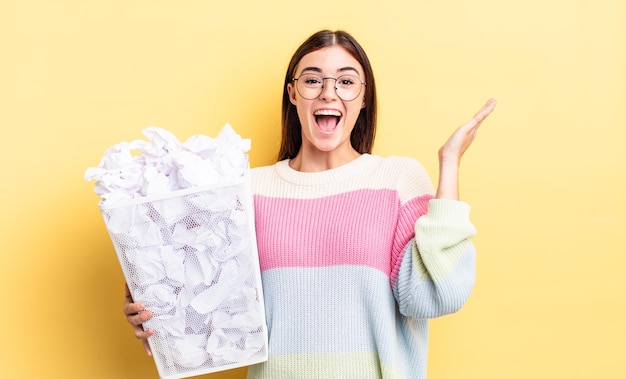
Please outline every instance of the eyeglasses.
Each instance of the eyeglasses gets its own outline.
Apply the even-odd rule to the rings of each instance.
[[[323,77],[313,74],[302,74],[300,77],[291,79],[296,83],[296,88],[301,97],[308,100],[312,100],[318,98],[322,93],[325,86],[325,81],[331,79],[335,81],[335,85],[334,86],[337,96],[344,101],[351,101],[355,99],[360,95],[362,88],[366,83],[361,81],[359,77],[352,75],[343,75],[337,78],[329,77]]]

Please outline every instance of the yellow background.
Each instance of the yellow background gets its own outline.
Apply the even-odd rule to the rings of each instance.
[[[123,277],[97,205],[92,183],[82,179],[86,168],[97,165],[106,148],[123,140],[143,139],[142,129],[152,124],[172,131],[181,139],[200,133],[212,136],[228,121],[241,136],[252,139],[251,165],[271,164],[278,147],[282,78],[292,52],[309,35],[322,28],[349,30],[369,52],[377,77],[380,105],[379,133],[374,153],[412,156],[422,161],[436,181],[438,146],[491,96],[500,102],[462,164],[461,196],[473,206],[472,218],[478,229],[478,282],[470,301],[460,313],[432,321],[428,379],[477,378],[626,378],[626,273],[626,199],[626,3],[622,0],[544,0],[363,1],[359,0],[303,2],[274,0],[242,2],[135,0],[2,0],[0,7],[0,153],[2,189],[0,200],[1,263],[0,376],[10,378],[157,378],[154,362],[146,356],[122,315]],[[244,378],[245,368],[206,376],[210,378]]]

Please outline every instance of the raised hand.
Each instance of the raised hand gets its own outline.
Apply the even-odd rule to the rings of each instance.
[[[442,199],[447,199],[458,200],[459,196],[458,183],[458,174],[460,162],[463,155],[475,138],[478,128],[495,107],[496,103],[496,99],[490,99],[485,104],[469,121],[458,127],[439,150],[439,166],[440,170],[439,181],[436,197]]]

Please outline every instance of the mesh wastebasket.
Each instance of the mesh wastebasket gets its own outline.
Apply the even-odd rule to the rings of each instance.
[[[163,378],[184,378],[253,364],[267,360],[267,334],[254,223],[254,214],[249,171],[243,178],[218,185],[180,190],[162,195],[142,198],[112,205],[101,204],[100,209],[134,300],[144,302],[154,315],[143,326],[154,330],[154,334],[148,339],[159,374]]]

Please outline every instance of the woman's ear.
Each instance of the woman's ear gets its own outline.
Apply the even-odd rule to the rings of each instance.
[[[362,102],[361,109],[362,109],[366,108],[366,104],[365,97],[363,97]]]
[[[290,102],[295,105],[296,105],[296,92],[294,87],[292,83],[288,83],[287,85],[287,89],[289,96]]]

